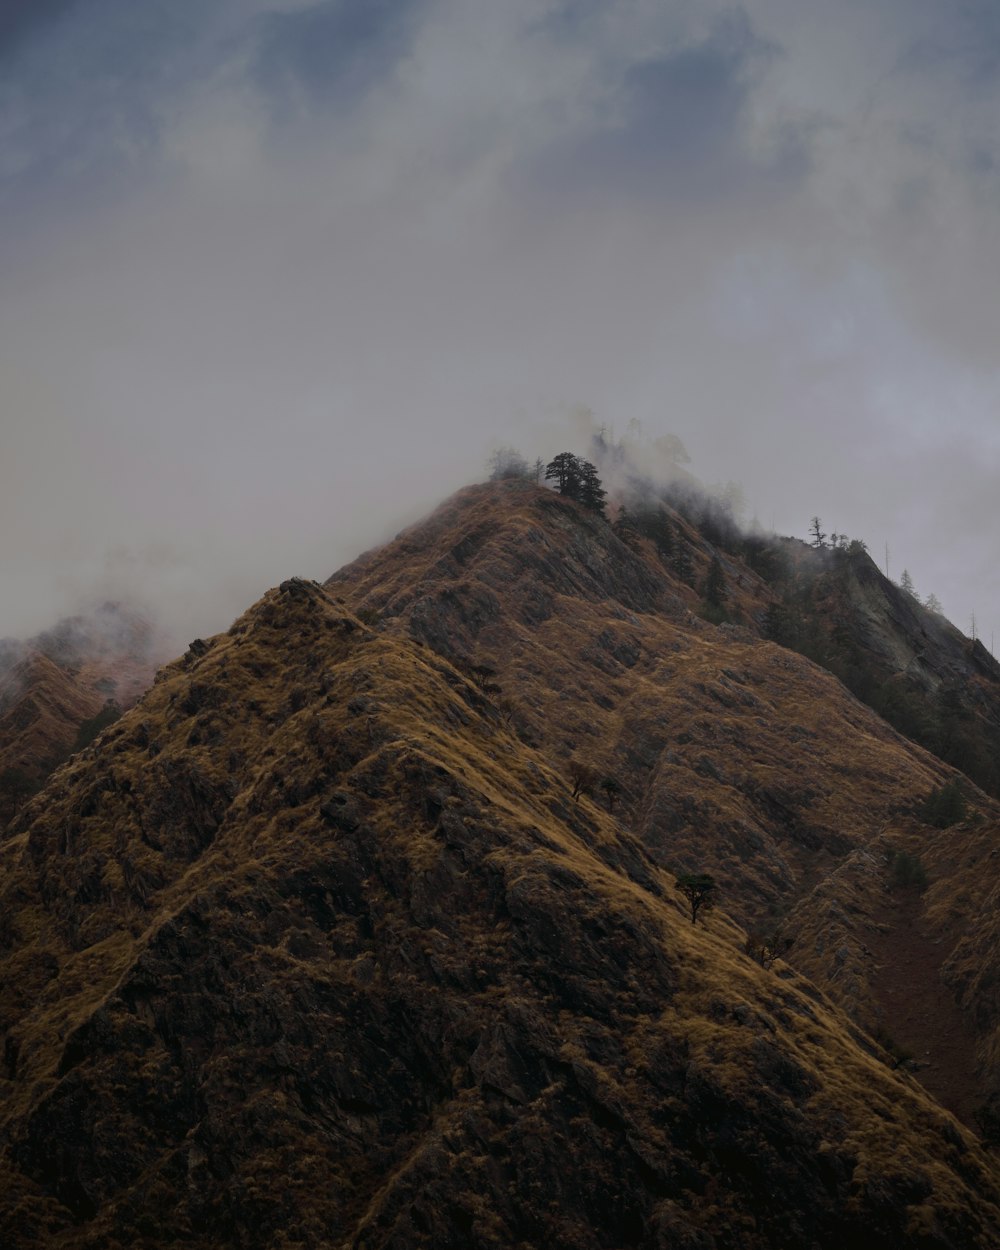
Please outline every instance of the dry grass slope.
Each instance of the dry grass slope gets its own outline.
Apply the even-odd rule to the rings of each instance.
[[[955,773],[895,731],[825,671],[795,653],[762,641],[754,627],[770,602],[768,587],[731,555],[724,558],[728,594],[747,624],[710,627],[692,612],[698,596],[666,567],[648,541],[624,545],[606,527],[564,500],[519,482],[459,491],[434,517],[338,573],[328,584],[354,607],[377,617],[382,634],[416,639],[460,664],[487,666],[516,730],[564,771],[571,757],[582,757],[623,786],[617,814],[662,866],[714,873],[730,913],[747,928],[794,939],[787,957],[818,982],[864,1027],[902,1042],[927,1059],[918,1074],[971,1123],[971,1111],[993,1088],[1000,1005],[990,994],[999,936],[990,927],[997,803],[965,784],[984,822],[965,832],[934,829],[913,819],[924,797]],[[960,1058],[938,1063],[933,1032],[905,1020],[876,984],[891,976],[900,943],[910,939],[939,944],[943,958],[916,965],[909,992],[929,1005],[938,1001],[942,976],[961,1003],[967,1043]],[[855,577],[863,599],[851,609],[863,622],[867,641],[884,648],[889,663],[914,661],[899,621],[898,591]],[[925,860],[932,886],[918,902],[916,919],[897,907],[888,860],[898,850]],[[951,642],[938,657],[924,637],[926,673],[951,672],[957,662]],[[709,559],[704,540],[674,517],[703,570]],[[968,835],[976,849],[957,850]]]
[[[739,899],[792,897],[819,860],[849,856],[917,788],[944,774],[805,661],[690,617],[684,595],[643,551],[619,550],[605,529],[549,495],[467,491],[429,523],[323,588],[294,578],[220,634],[167,668],[143,702],[61,770],[13,824],[0,848],[0,1220],[13,1247],[169,1246],[686,1247],[693,1250],[835,1247],[993,1247],[1000,1236],[1000,1169],[907,1072],[897,1071],[822,991],[787,964],[766,973],[742,953]],[[725,906],[692,927],[666,864],[710,866],[726,883]],[[592,755],[624,782],[621,811],[571,797],[564,764],[573,752]],[[489,665],[517,710],[510,716],[468,665]],[[378,610],[380,626],[365,625],[352,608]]]

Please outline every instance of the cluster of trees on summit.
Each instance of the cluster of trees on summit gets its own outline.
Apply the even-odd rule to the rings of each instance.
[[[604,516],[606,494],[594,463],[568,452],[560,452],[545,468],[545,480],[554,482],[559,493]]]
[[[531,465],[513,448],[503,447],[496,450],[490,458],[490,480],[522,479],[552,482],[559,494],[576,501],[604,517],[606,494],[596,467],[592,462],[567,451],[559,452],[547,465],[539,458]]]

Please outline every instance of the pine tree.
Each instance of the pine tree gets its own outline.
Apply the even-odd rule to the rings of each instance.
[[[913,598],[918,598],[913,580],[908,571],[904,567],[899,584],[901,590]]]
[[[812,537],[811,545],[817,549],[824,549],[826,546],[826,534],[821,531],[821,521],[818,516],[814,516],[811,521],[810,526],[810,533]]]
[[[718,557],[713,555],[705,582],[704,594],[706,602],[713,607],[721,608],[727,596],[724,573]]]
[[[650,539],[654,543],[661,558],[666,559],[672,555],[674,546],[673,534],[668,517],[662,509],[648,505],[641,505],[630,517],[639,533]]]
[[[775,601],[770,604],[765,613],[762,626],[764,637],[783,646],[793,647],[796,636],[796,632],[788,605],[779,601]]]
[[[605,504],[606,492],[603,487],[596,468],[591,462],[581,459],[578,463],[580,471],[580,481],[578,498],[580,502],[603,517],[605,513]]]
[[[572,499],[580,499],[583,463],[573,453],[563,452],[553,458],[545,468],[545,480],[556,482],[556,488],[560,494]]]
[[[673,530],[669,520],[665,515],[660,514],[662,519],[655,537],[658,551],[661,557],[669,559],[673,555],[675,547]]]
[[[670,568],[678,578],[689,585],[693,584],[694,578],[694,571],[689,546],[685,539],[679,537],[670,560]]]

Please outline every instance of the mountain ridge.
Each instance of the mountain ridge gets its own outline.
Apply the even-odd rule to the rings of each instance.
[[[798,1246],[992,1246],[1000,1225],[1000,1177],[995,1160],[815,984],[782,959],[767,971],[743,953],[744,930],[728,915],[757,876],[772,893],[804,877],[809,855],[850,856],[829,794],[803,798],[801,743],[818,743],[817,707],[864,741],[838,760],[875,793],[879,810],[863,828],[951,771],[889,728],[818,667],[739,626],[713,626],[691,613],[696,596],[567,502],[540,491],[474,487],[415,530],[320,585],[290,578],[220,634],[164,668],[144,700],[66,764],[19,814],[0,841],[0,1028],[4,1059],[0,1201],[16,1247],[126,1245],[564,1246],[683,1245],[695,1250]],[[571,790],[565,767],[583,745],[608,751],[628,790],[617,813]],[[744,792],[734,733],[771,718],[790,729],[777,736],[766,800]],[[693,926],[666,860],[704,865],[714,841],[721,848],[720,907]],[[746,840],[751,809],[778,857],[770,886]],[[760,821],[782,801],[794,819],[784,843]],[[653,836],[671,812],[684,818],[666,847]],[[751,681],[760,658],[769,676],[766,690]],[[859,823],[871,796],[847,806]]]
[[[941,1087],[942,1095],[962,1103],[966,1118],[991,1089],[996,1032],[959,986],[988,979],[996,958],[987,938],[994,876],[953,874],[955,842],[970,870],[996,843],[997,803],[962,780],[984,826],[935,831],[915,820],[927,795],[956,778],[956,772],[887,723],[808,657],[765,641],[767,612],[781,601],[768,582],[722,551],[729,602],[738,601],[744,621],[713,626],[699,617],[700,595],[648,541],[621,542],[611,527],[576,505],[521,481],[469,488],[453,496],[430,520],[337,573],[327,584],[359,610],[378,614],[381,629],[418,638],[461,664],[486,663],[529,741],[542,742],[564,769],[580,751],[623,784],[622,804],[632,828],[666,867],[713,871],[725,888],[728,909],[750,930],[795,937],[791,955],[867,1028],[895,1037],[892,1005],[874,994],[874,947],[882,942],[887,902],[892,903],[890,856],[897,851],[922,855],[939,870],[927,896],[931,938],[947,942],[946,974],[979,1034],[978,1076],[963,1077],[960,1093]],[[816,550],[797,543],[796,559],[810,567],[820,602],[830,601],[830,587],[815,578],[825,570],[852,585],[858,569],[871,597],[856,614],[869,634],[889,613],[910,624],[919,639],[932,629],[944,637],[944,672],[968,674],[969,640],[883,579],[867,554]],[[676,540],[690,542],[692,562],[703,577],[718,552],[681,515],[669,513]],[[533,536],[534,523],[549,515],[569,525],[578,542],[557,557]],[[489,515],[498,500],[517,515],[512,541],[489,562]],[[889,656],[916,649],[897,623],[883,646]],[[546,658],[530,672],[518,663],[519,647]],[[586,618],[578,607],[581,597],[611,610]],[[466,556],[468,532],[487,535],[475,556]],[[833,873],[841,886],[828,898],[821,885]],[[560,589],[569,593],[564,614],[556,611]],[[924,1054],[920,1031],[906,1041]],[[972,967],[971,949],[980,953],[981,969]],[[840,623],[852,620],[849,601]],[[809,900],[811,880],[821,886]]]

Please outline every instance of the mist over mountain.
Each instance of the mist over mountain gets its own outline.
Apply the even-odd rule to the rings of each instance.
[[[998,19],[996,3],[641,0],[220,0],[212,5],[12,0],[0,9],[0,1135],[0,1240],[18,1250],[323,1247],[454,1250],[994,1250],[1000,1242],[1000,859],[1000,557],[995,294],[1000,280]]]
[[[538,447],[543,456],[573,443],[547,427],[580,402],[623,431],[631,419],[681,438],[704,481],[738,479],[764,528],[802,536],[812,515],[859,536],[938,598],[965,633],[974,611],[986,642],[1000,617],[995,526],[997,376],[992,331],[996,256],[995,14],[990,4],[885,3],[876,12],[778,0],[598,6],[585,2],[414,0],[392,5],[349,0],[228,0],[197,12],[99,1],[6,6],[0,41],[4,125],[0,139],[0,330],[2,635],[25,636],[78,609],[77,593],[119,599],[129,581],[156,596],[152,616],[177,615],[180,643],[225,624],[291,567],[318,578],[477,476],[493,443]]]
[[[121,603],[105,602],[89,611],[57,621],[48,629],[28,639],[0,639],[0,823],[9,821],[52,772],[136,702],[152,682],[155,670],[169,655],[169,642],[147,617]]]
[[[662,499],[628,525],[522,477],[464,488],[423,520],[320,583],[288,578],[217,636],[193,641],[139,702],[70,758],[0,834],[0,1214],[14,1248],[149,1245],[558,1246],[682,1245],[732,1250],[892,1246],[990,1250],[1000,1233],[996,980],[1000,967],[995,901],[1000,805],[969,778],[892,727],[827,668],[766,636],[791,579],[818,611],[877,662],[918,648],[927,690],[959,673],[967,702],[949,705],[950,724],[975,725],[1000,709],[1000,676],[956,630],[905,604],[864,553],[795,547],[809,567],[783,571],[710,515],[700,525]],[[702,880],[714,905],[693,913],[683,889]],[[67,627],[48,636],[71,652],[83,631]]]

